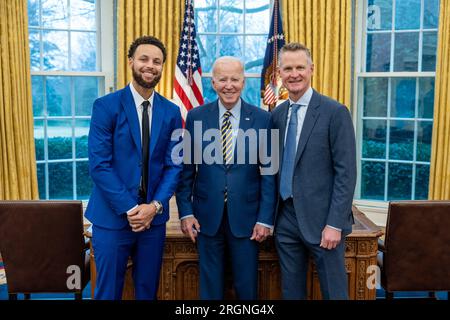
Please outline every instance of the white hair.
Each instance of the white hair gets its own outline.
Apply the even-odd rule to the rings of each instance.
[[[217,58],[213,64],[212,69],[212,73],[213,77],[215,77],[216,67],[218,64],[223,63],[230,63],[235,62],[239,63],[239,64],[241,68],[241,73],[243,77],[244,75],[244,66],[243,62],[239,58],[232,56],[224,56]]]

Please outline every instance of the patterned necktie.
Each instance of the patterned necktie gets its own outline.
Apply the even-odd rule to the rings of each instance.
[[[232,137],[232,126],[229,118],[232,115],[230,111],[226,111],[223,117],[223,119],[221,129],[222,144],[223,162],[226,167],[228,167],[230,163],[233,156]],[[224,198],[225,203],[227,200],[227,192],[225,189]]]
[[[297,129],[298,123],[297,112],[300,106],[300,105],[294,103],[291,107],[291,113],[290,120],[288,126],[286,140],[284,148],[283,159],[281,168],[280,181],[280,194],[283,200],[285,200],[292,196],[293,175],[296,152],[297,142],[296,144]]]
[[[148,186],[148,173],[149,151],[149,134],[150,136],[149,123],[148,109],[150,102],[145,100],[142,104],[143,108],[142,115],[142,170],[140,192],[143,200],[146,201],[147,190]]]

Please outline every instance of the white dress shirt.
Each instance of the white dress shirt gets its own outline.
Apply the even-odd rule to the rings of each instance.
[[[142,117],[143,107],[142,103],[145,101],[149,101],[149,106],[147,110],[148,111],[149,123],[149,131],[151,134],[152,116],[152,109],[154,97],[154,90],[149,98],[150,99],[144,99],[137,91],[134,87],[131,81],[129,85],[135,105],[138,117],[140,130],[139,130],[141,138],[141,142],[142,140]],[[137,205],[127,211],[127,214],[139,206]]]

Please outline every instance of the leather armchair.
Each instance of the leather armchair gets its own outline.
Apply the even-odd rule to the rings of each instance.
[[[4,262],[9,298],[17,300],[17,293],[25,293],[25,298],[29,298],[29,293],[74,293],[76,299],[81,299],[82,292],[90,278],[88,246],[83,235],[83,212],[81,201],[0,201],[0,251]]]
[[[430,292],[441,291],[450,291],[450,201],[394,201],[389,204],[385,238],[384,242],[380,241],[379,246],[378,264],[381,270],[381,286],[385,289],[387,299],[393,298],[394,291],[426,291]]]

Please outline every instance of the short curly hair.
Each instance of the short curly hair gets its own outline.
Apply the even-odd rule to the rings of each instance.
[[[133,41],[130,46],[128,52],[128,58],[132,58],[134,55],[136,50],[139,45],[148,44],[153,45],[157,47],[162,51],[163,55],[163,62],[165,62],[167,56],[166,49],[163,43],[157,38],[153,36],[141,36]]]

